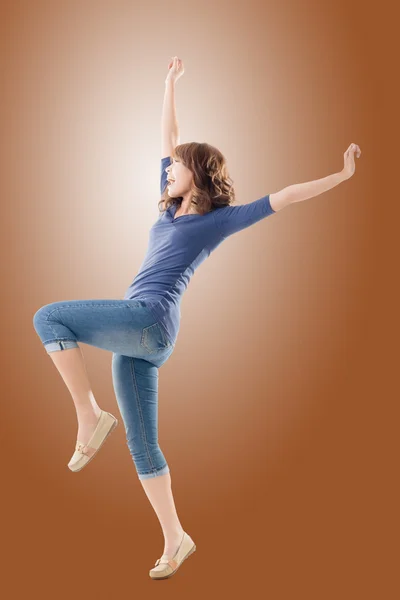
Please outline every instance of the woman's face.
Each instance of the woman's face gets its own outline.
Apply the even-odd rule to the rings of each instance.
[[[170,197],[176,197],[183,196],[191,191],[193,182],[193,174],[188,168],[184,166],[180,159],[173,159],[172,163],[166,170],[168,174],[168,179],[172,179],[175,180],[171,183],[168,182],[168,193]]]

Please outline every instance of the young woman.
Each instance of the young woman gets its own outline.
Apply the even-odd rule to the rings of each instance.
[[[164,537],[164,553],[150,572],[152,578],[161,579],[172,576],[182,563],[196,548],[192,538],[184,531],[177,515],[172,492],[169,467],[158,443],[158,370],[169,358],[175,347],[181,315],[180,304],[184,292],[196,268],[229,236],[294,203],[321,194],[352,176],[355,170],[354,153],[362,154],[357,144],[351,144],[345,153],[343,170],[318,180],[289,186],[247,204],[232,206],[235,196],[225,159],[219,150],[205,143],[178,144],[179,135],[174,103],[175,84],[184,71],[182,61],[175,57],[169,64],[165,87],[162,121],[162,139],[160,215],[151,228],[147,252],[139,271],[122,299],[103,299],[60,301],[41,307],[34,316],[34,327],[70,392],[76,409],[78,429],[75,451],[68,466],[74,472],[80,471],[95,455],[118,422],[113,415],[100,409],[91,390],[79,341],[112,352],[112,373],[114,389],[126,432],[126,440],[140,481],[161,525]]]

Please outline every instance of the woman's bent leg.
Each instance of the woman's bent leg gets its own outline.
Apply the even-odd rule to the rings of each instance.
[[[45,348],[62,377],[72,397],[76,410],[78,422],[77,439],[84,444],[88,443],[96,427],[101,411],[94,397],[87,374],[83,356],[78,340],[104,349],[129,352],[135,354],[145,351],[140,344],[142,328],[155,320],[145,307],[142,301],[128,300],[79,300],[56,302],[42,307],[35,314],[33,320],[34,326]]]
[[[62,351],[53,351],[49,355],[62,377],[72,397],[76,411],[78,423],[77,440],[84,444],[88,443],[96,428],[101,412],[101,410],[97,403],[91,388],[87,373],[81,348],[79,346]]]
[[[164,552],[172,556],[176,551],[182,538],[183,530],[177,515],[171,488],[171,479],[168,465],[158,443],[158,368],[147,361],[114,353],[112,360],[112,371],[114,388],[120,411],[125,427],[127,444],[135,465],[137,473],[145,492],[157,515],[164,535]]]
[[[92,299],[94,300],[76,300],[55,302],[41,307],[35,314],[33,318],[34,326],[45,348],[48,353],[65,350],[78,346],[78,341],[112,352],[117,352],[125,355],[146,358],[146,349],[142,342],[142,333],[144,328],[148,327],[154,323],[154,317],[143,300]]]

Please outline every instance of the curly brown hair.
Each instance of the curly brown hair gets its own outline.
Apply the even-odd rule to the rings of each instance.
[[[193,174],[193,193],[192,202],[196,207],[197,213],[202,215],[215,209],[226,206],[235,201],[235,192],[233,186],[233,181],[229,176],[225,157],[218,149],[206,143],[190,142],[174,147],[172,158],[180,160]],[[164,212],[170,205],[182,205],[183,196],[171,198],[166,187],[158,204],[159,211]]]

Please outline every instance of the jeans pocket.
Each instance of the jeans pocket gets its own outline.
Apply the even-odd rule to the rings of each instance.
[[[158,352],[171,346],[171,342],[167,338],[161,326],[157,322],[147,327],[143,328],[141,338],[141,345],[150,353]]]

